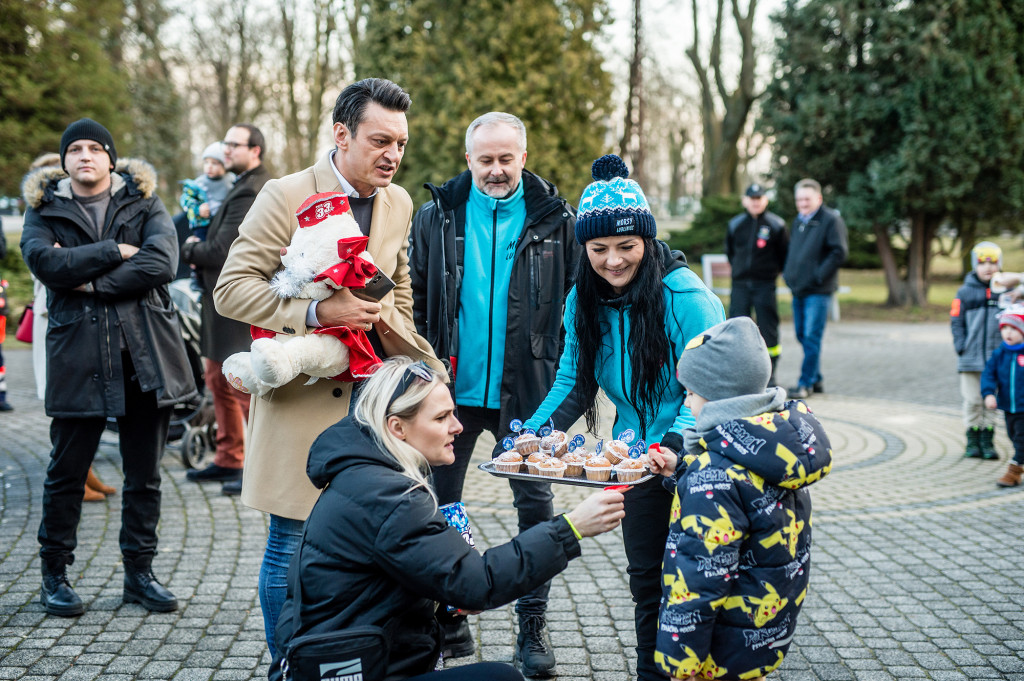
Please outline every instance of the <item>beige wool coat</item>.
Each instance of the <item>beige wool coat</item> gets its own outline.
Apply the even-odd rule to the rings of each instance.
[[[348,414],[353,383],[321,379],[310,385],[304,385],[310,377],[303,375],[262,397],[253,397],[248,426],[241,501],[249,507],[283,517],[305,521],[319,494],[306,475],[309,448],[320,433]],[[287,246],[298,225],[294,212],[313,193],[342,191],[326,153],[315,165],[297,173],[266,183],[240,226],[238,239],[232,244],[214,292],[215,305],[220,315],[279,332],[305,335],[308,300],[282,299],[269,289],[269,282],[280,267],[280,249]],[[387,356],[402,355],[425,360],[444,376],[444,366],[437,361],[428,343],[414,331],[407,248],[413,205],[407,192],[395,184],[377,191],[367,248],[376,263],[397,285],[382,301],[381,321],[374,325]]]

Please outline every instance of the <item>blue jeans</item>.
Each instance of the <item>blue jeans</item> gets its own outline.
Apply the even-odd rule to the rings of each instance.
[[[274,641],[274,634],[279,616],[287,595],[287,582],[288,570],[292,557],[297,551],[302,534],[304,522],[271,514],[265,553],[259,575],[258,593],[264,620],[266,640],[272,657],[276,657],[277,653]]]
[[[796,338],[802,346],[804,355],[798,385],[810,389],[822,380],[820,369],[820,359],[823,336],[831,303],[831,295],[823,294],[815,294],[806,296],[793,296],[792,306]]]

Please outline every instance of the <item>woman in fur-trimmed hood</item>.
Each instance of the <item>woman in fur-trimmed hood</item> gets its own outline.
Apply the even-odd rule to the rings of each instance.
[[[49,362],[45,401],[47,415],[63,417],[115,417],[125,414],[124,392],[120,374],[122,349],[129,350],[143,391],[156,390],[158,406],[170,406],[195,396],[195,386],[166,286],[173,276],[178,262],[176,235],[168,213],[155,193],[157,176],[152,165],[137,159],[120,159],[111,173],[110,199],[101,229],[97,232],[73,196],[70,177],[62,168],[44,167],[28,174],[21,185],[27,208],[21,242],[22,254],[32,273],[47,286],[50,326],[46,339]],[[140,249],[131,258],[123,260],[117,244],[129,244]],[[150,314],[142,316],[143,305]]]

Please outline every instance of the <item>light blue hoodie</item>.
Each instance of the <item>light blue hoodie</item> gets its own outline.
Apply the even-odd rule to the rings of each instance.
[[[675,364],[690,339],[725,319],[724,310],[720,301],[691,269],[681,267],[668,272],[661,282],[665,301],[665,329],[669,340],[671,357],[664,362],[663,372],[666,388],[653,423],[646,429],[647,444],[663,441],[667,434],[675,433],[676,450],[681,446],[683,430],[694,425],[694,419],[688,408],[683,405],[685,394],[683,387],[675,378]],[[640,438],[643,431],[638,414],[630,400],[631,366],[628,354],[631,323],[631,307],[619,308],[603,304],[598,309],[579,312],[600,315],[605,333],[596,361],[597,383],[617,409],[613,437],[630,428]],[[574,286],[568,297],[564,316],[565,344],[554,385],[544,401],[524,426],[536,430],[554,416],[556,426],[568,427],[555,414],[564,403],[568,406],[575,401],[577,367],[575,359],[578,343],[575,327],[577,294]]]

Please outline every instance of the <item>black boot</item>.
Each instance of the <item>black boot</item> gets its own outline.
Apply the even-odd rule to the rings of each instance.
[[[981,439],[981,429],[976,427],[972,427],[967,429],[966,433],[967,443],[966,449],[964,455],[965,458],[982,458]]]
[[[524,676],[547,678],[554,675],[556,662],[547,631],[544,615],[520,615],[519,617],[519,629],[514,656],[514,665],[519,668]]]
[[[466,616],[457,616],[443,615],[438,617],[438,621],[442,625],[444,638],[442,650],[444,659],[451,659],[470,656],[475,652],[475,643]]]
[[[66,564],[62,561],[57,562],[51,561],[48,566],[45,560],[42,565],[42,585],[40,602],[48,614],[64,617],[81,616],[84,612],[84,604],[71,586],[66,573]]]
[[[994,446],[994,427],[989,427],[980,429],[980,438],[979,442],[981,453],[981,457],[986,460],[995,460],[999,458]]]
[[[176,610],[178,606],[177,601],[173,594],[159,583],[152,571],[151,566],[148,560],[139,558],[134,559],[124,558],[124,568],[125,569],[123,599],[125,603],[138,603],[148,610],[155,612],[171,612]]]

